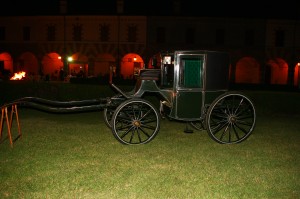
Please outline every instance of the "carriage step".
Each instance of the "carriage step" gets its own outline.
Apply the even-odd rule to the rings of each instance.
[[[191,129],[190,129],[188,125],[189,125],[187,121],[186,124],[186,126],[184,132],[185,133],[192,133],[195,132]]]

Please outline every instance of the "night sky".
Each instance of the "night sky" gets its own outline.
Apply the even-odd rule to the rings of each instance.
[[[241,17],[266,18],[300,19],[300,3],[296,0],[286,0],[281,2],[275,1],[272,3],[260,0],[246,1],[213,1],[209,0],[205,1],[191,0],[180,0],[182,1],[181,5],[182,15],[188,16],[227,17]],[[2,11],[0,13],[2,15],[60,15],[59,0],[43,0],[39,1],[35,0],[7,0],[1,2]],[[159,15],[157,16],[173,15],[172,10],[172,0],[124,0],[124,15]],[[116,15],[116,0],[68,0],[68,15]]]

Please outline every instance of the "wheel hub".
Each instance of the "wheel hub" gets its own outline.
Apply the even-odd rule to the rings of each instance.
[[[228,119],[228,122],[231,123],[236,123],[237,119],[235,115],[230,115]]]
[[[135,120],[132,122],[133,126],[138,127],[142,126],[141,125],[141,122],[139,120]]]

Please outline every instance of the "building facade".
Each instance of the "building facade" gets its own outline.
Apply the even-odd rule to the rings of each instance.
[[[23,70],[34,79],[48,78],[52,80],[60,80],[59,74],[62,69],[69,76],[101,77],[107,76],[110,70],[114,70],[116,74],[125,79],[133,78],[135,74],[140,68],[149,67],[153,56],[161,51],[188,50],[212,50],[229,52],[231,57],[231,65],[230,78],[232,83],[262,84],[299,85],[300,39],[300,22],[296,20],[281,20],[246,18],[202,17],[172,16],[161,16],[93,15],[81,15],[75,16],[60,15],[56,16],[8,16],[0,18],[0,70],[4,73],[15,73]]]

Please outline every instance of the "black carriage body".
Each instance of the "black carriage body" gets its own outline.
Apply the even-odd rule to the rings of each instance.
[[[228,54],[224,52],[210,51],[176,51],[172,54],[162,54],[161,75],[161,92],[163,96],[168,96],[165,103],[170,107],[169,117],[173,118],[177,120],[192,121],[203,119],[206,108],[206,105],[210,104],[215,98],[228,90],[230,60]],[[174,79],[170,79],[172,75]]]
[[[200,50],[195,50],[191,51],[175,51],[172,53],[161,53],[159,57],[161,61],[153,61],[158,64],[153,67],[156,69],[144,69],[140,71],[135,88],[131,92],[125,93],[119,92],[124,102],[117,106],[116,110],[110,110],[104,113],[108,126],[112,126],[112,131],[114,135],[121,143],[128,144],[140,144],[147,143],[155,137],[159,130],[160,121],[159,112],[162,117],[166,117],[170,119],[185,121],[198,130],[206,130],[211,138],[219,143],[226,144],[239,143],[248,138],[255,126],[256,115],[254,106],[251,100],[246,96],[238,92],[233,91],[229,91],[229,76],[230,61],[229,54],[224,52]],[[144,98],[145,94],[151,93],[160,94],[160,104],[159,109]]]

